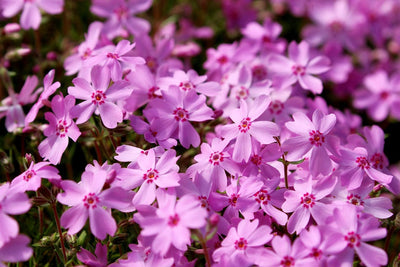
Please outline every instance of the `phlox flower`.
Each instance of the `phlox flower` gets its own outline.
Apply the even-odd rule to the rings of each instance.
[[[288,85],[298,82],[303,89],[309,90],[315,94],[320,94],[323,89],[322,81],[313,75],[321,74],[329,70],[330,66],[330,60],[326,56],[322,56],[311,57],[310,52],[310,45],[305,41],[303,41],[298,44],[294,42],[289,43],[288,52],[289,58],[278,54],[271,55],[269,63],[270,63],[270,70],[285,78],[287,81]]]
[[[31,204],[27,196],[24,192],[19,192],[11,187],[9,183],[5,183],[0,186],[0,222],[1,226],[0,237],[0,251],[3,246],[12,239],[18,237],[19,229],[18,222],[8,215],[15,215],[22,214],[26,212],[31,208]],[[0,256],[0,262],[2,259]]]
[[[58,82],[53,83],[55,73],[55,69],[49,71],[46,75],[43,80],[43,88],[38,89],[37,93],[40,93],[39,97],[28,113],[25,118],[25,126],[34,121],[40,108],[42,108],[50,96],[59,88],[61,84]]]
[[[142,228],[141,235],[147,237],[153,237],[151,250],[164,256],[172,245],[177,249],[181,251],[186,251],[187,247],[190,243],[190,229],[198,229],[202,227],[206,224],[207,211],[201,207],[199,202],[193,201],[191,197],[183,196],[176,202],[176,196],[173,190],[158,189],[156,193],[158,208],[154,209],[148,206],[137,206],[139,213],[134,214],[134,218]]]
[[[275,141],[273,137],[279,135],[279,128],[275,123],[268,121],[257,121],[257,119],[266,109],[270,101],[269,97],[262,95],[255,100],[250,106],[245,101],[241,101],[240,108],[232,111],[230,117],[234,123],[222,126],[220,130],[221,137],[230,140],[236,138],[232,156],[232,159],[237,162],[248,161],[251,155],[252,149],[251,141],[253,137],[262,144],[272,143]]]
[[[287,152],[287,160],[299,160],[311,150],[310,165],[310,171],[315,177],[319,174],[328,175],[332,170],[332,161],[329,156],[328,152],[333,150],[329,144],[330,138],[328,135],[333,128],[336,122],[336,116],[332,114],[325,115],[318,109],[313,112],[312,121],[308,118],[308,116],[301,112],[297,112],[293,114],[294,121],[285,123],[286,128],[297,135],[284,141],[282,145],[282,151]]]
[[[16,263],[26,261],[30,259],[32,257],[33,253],[33,249],[30,247],[28,245],[30,241],[29,237],[28,237],[24,235],[20,234],[6,243],[4,245],[0,246],[0,267],[5,267],[9,265],[2,264],[6,262],[12,263]]]
[[[25,81],[20,93],[16,93],[10,88],[9,92],[9,96],[1,101],[0,112],[0,118],[6,116],[5,125],[8,132],[14,132],[18,128],[25,126],[25,115],[22,106],[31,103],[35,101],[40,91],[38,90],[33,92],[36,87],[38,83],[38,78],[35,76],[28,76]]]
[[[96,173],[84,172],[80,184],[70,180],[61,181],[61,186],[65,193],[57,194],[57,200],[63,204],[72,207],[63,213],[60,220],[62,226],[68,230],[68,234],[74,235],[81,230],[89,217],[90,229],[94,236],[102,240],[106,238],[107,234],[113,236],[117,229],[116,223],[111,214],[111,208],[118,209],[123,209],[129,206],[132,198],[128,191],[118,187],[112,187],[108,189],[102,190],[106,181],[107,173],[101,170]]]
[[[71,113],[72,117],[77,118],[76,124],[87,122],[93,113],[99,114],[104,125],[108,128],[115,128],[123,119],[123,110],[113,102],[117,101],[127,97],[132,90],[128,87],[129,83],[122,81],[118,81],[114,83],[109,87],[110,79],[110,72],[108,68],[97,65],[93,67],[91,74],[91,80],[90,82],[82,78],[75,78],[73,81],[74,87],[68,87],[68,93],[78,99],[82,99],[85,101],[71,108]]]
[[[58,14],[62,12],[64,3],[64,0],[28,0],[30,1],[22,0],[2,0],[2,13],[4,17],[12,17],[18,13],[22,8],[22,13],[20,19],[20,23],[22,28],[26,30],[32,28],[36,30],[39,28],[41,20],[41,14],[40,9],[41,9],[50,14]]]
[[[154,118],[156,119],[157,123],[163,123],[163,125],[169,125],[163,130],[172,135],[177,135],[182,146],[186,148],[190,148],[190,145],[196,147],[200,145],[200,137],[198,133],[189,121],[201,122],[212,119],[213,111],[206,104],[206,99],[204,95],[199,95],[193,90],[186,92],[176,87],[170,87],[168,91],[162,91],[162,99],[155,99],[151,101],[144,112],[145,116],[150,120]],[[160,121],[162,120],[166,121],[164,123]]]
[[[40,143],[38,149],[40,154],[45,160],[49,160],[53,164],[58,164],[61,160],[63,154],[68,145],[69,138],[76,142],[81,133],[76,125],[71,118],[69,112],[75,103],[75,99],[73,96],[69,95],[64,98],[62,95],[57,95],[52,100],[51,105],[54,113],[48,112],[45,113],[45,117],[50,123],[44,131],[44,135],[48,137]]]
[[[362,109],[366,109],[369,116],[377,122],[385,120],[389,114],[400,120],[400,108],[399,110],[400,102],[400,85],[399,87],[400,79],[400,74],[396,73],[389,77],[385,71],[380,70],[365,77],[363,82],[364,88],[355,93],[353,103],[356,108]]]
[[[41,178],[45,178],[54,183],[58,183],[61,178],[56,167],[50,166],[50,162],[40,162],[36,163],[32,162],[31,163],[28,169],[18,176],[14,178],[10,185],[19,191],[36,191],[41,185]]]
[[[83,248],[76,254],[78,260],[85,264],[85,265],[95,267],[102,267],[107,266],[108,261],[107,260],[107,245],[102,245],[101,243],[97,243],[96,246],[95,251],[95,255],[94,255],[87,250]]]
[[[237,227],[232,227],[225,238],[221,243],[221,247],[214,251],[213,256],[214,261],[219,262],[224,254],[230,257],[234,257],[238,254],[243,254],[249,263],[253,264],[259,261],[259,251],[264,249],[263,245],[272,239],[273,235],[271,233],[272,231],[270,227],[266,225],[259,225],[259,221],[256,219],[252,221],[244,219],[240,221]]]

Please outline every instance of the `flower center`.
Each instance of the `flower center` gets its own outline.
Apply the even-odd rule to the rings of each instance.
[[[325,138],[323,134],[319,131],[318,131],[313,130],[309,132],[310,137],[309,140],[310,141],[312,145],[319,147],[323,145],[321,144],[325,142]]]
[[[92,103],[95,104],[101,105],[102,104],[106,101],[103,100],[106,99],[106,95],[101,90],[97,90],[94,94],[93,92],[91,96],[92,98]]]
[[[188,120],[189,116],[188,111],[184,109],[179,107],[173,111],[173,115],[175,115],[175,119],[178,121],[180,121],[184,122],[184,121]]]
[[[259,204],[264,204],[264,205],[268,204],[268,200],[269,202],[271,198],[270,195],[269,195],[267,190],[261,189],[263,190],[261,190],[254,194],[254,195],[256,202],[261,203]]]
[[[223,153],[221,152],[213,152],[210,156],[209,161],[211,164],[215,166],[216,165],[220,165],[218,164],[224,160],[224,158]]]
[[[311,254],[310,252],[310,256],[318,260],[320,260],[322,257],[322,253],[323,255],[322,251],[317,248],[313,248]]]
[[[244,99],[244,100],[248,98],[249,92],[249,91],[246,87],[242,86],[238,86],[240,87],[237,87],[235,91],[236,99],[241,100],[239,99]]]
[[[89,48],[87,48],[81,57],[82,60],[85,60],[91,56],[92,52],[93,51]]]
[[[374,168],[379,169],[383,169],[384,167],[384,161],[385,163],[383,155],[379,153],[375,153],[370,159],[370,161],[371,161]]]
[[[305,193],[301,199],[300,203],[303,204],[303,207],[308,208],[313,207],[315,203],[315,198],[313,194]]]
[[[258,166],[261,165],[262,161],[262,158],[258,155],[253,155],[250,159],[251,162]]]
[[[208,200],[206,196],[199,196],[198,198],[201,204],[201,207],[206,209],[207,211],[211,210],[209,208],[209,204]]]
[[[285,256],[281,261],[280,264],[285,267],[294,266],[295,262],[294,258],[289,256]]]
[[[161,98],[161,96],[157,94],[156,95],[156,91],[160,90],[159,89],[159,87],[154,86],[149,89],[148,90],[148,98],[150,99]]]
[[[302,76],[303,75],[305,74],[305,67],[300,65],[294,65],[293,67],[292,65],[292,70],[293,74]]]
[[[152,72],[154,72],[158,66],[156,59],[152,57],[147,57],[146,60],[146,64]]]
[[[271,102],[268,108],[268,110],[271,112],[269,113],[276,114],[280,114],[284,108],[284,104],[280,101],[279,100],[275,100]]]
[[[174,215],[169,217],[168,225],[172,227],[177,226],[180,220],[179,216],[177,215],[179,214],[174,214]]]
[[[244,119],[243,119],[238,126],[239,127],[239,131],[243,133],[247,132],[250,128],[251,124],[250,118],[248,117]]]
[[[235,241],[235,249],[241,250],[245,250],[247,248],[247,244],[248,244],[247,240],[243,238],[239,238],[241,239]]]
[[[222,65],[223,65],[227,63],[228,61],[228,60],[227,56],[224,55],[220,57],[216,60]]]
[[[56,135],[60,137],[65,137],[67,135],[69,126],[68,125],[66,121],[67,120],[59,120],[58,123],[56,131]]]
[[[362,198],[358,195],[354,194],[349,194],[347,197],[347,202],[357,206],[359,205],[363,205],[365,203],[360,199]]]
[[[384,100],[388,98],[389,97],[389,93],[386,91],[384,91],[380,93],[380,98]]]
[[[87,209],[91,208],[93,209],[97,207],[97,203],[99,202],[99,198],[94,193],[90,193],[83,198],[84,205]]]
[[[236,206],[239,196],[239,194],[232,194],[229,200],[228,201],[231,206]]]
[[[151,183],[159,177],[158,172],[156,169],[152,169],[152,168],[148,170],[147,171],[143,176],[143,179],[146,180],[147,183]]]
[[[344,238],[348,243],[348,246],[352,248],[355,246],[357,247],[360,246],[360,236],[357,234],[353,232],[349,232]]]
[[[185,91],[188,91],[197,87],[190,82],[188,81],[183,83],[182,81],[179,85],[179,88]]]
[[[114,9],[114,12],[117,16],[119,20],[126,19],[128,15],[128,10],[126,6],[119,6],[118,8]]]
[[[33,170],[28,170],[23,177],[23,178],[25,181],[29,181],[32,177],[36,175],[35,171]]]
[[[119,55],[115,53],[108,53],[107,56],[107,58],[118,59],[119,59]]]
[[[338,33],[342,31],[343,29],[344,28],[342,23],[338,21],[333,21],[329,26],[332,32],[334,33]]]
[[[369,169],[370,167],[370,163],[367,159],[366,157],[362,156],[356,158],[356,162],[360,168],[365,169]]]
[[[252,67],[252,74],[253,82],[256,82],[264,80],[267,78],[267,72],[266,68],[262,65],[257,65]]]

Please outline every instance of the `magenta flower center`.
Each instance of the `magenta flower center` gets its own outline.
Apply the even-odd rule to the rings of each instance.
[[[92,52],[93,51],[89,48],[87,48],[84,53],[81,57],[82,60],[86,60],[87,58],[91,56]]]
[[[273,114],[280,114],[284,108],[284,104],[280,101],[279,100],[275,100],[271,102],[268,108],[269,111]]]
[[[265,35],[262,37],[262,41],[264,44],[268,44],[271,43],[271,38],[269,36]]]
[[[228,61],[228,60],[227,56],[223,55],[216,60],[222,65],[227,63]]]
[[[188,111],[184,109],[179,107],[173,111],[173,115],[174,115],[176,120],[178,121],[182,121],[183,122],[188,120],[189,116]]]
[[[348,246],[352,248],[356,246],[356,247],[360,246],[360,236],[357,234],[353,232],[350,232],[343,238],[348,242]]]
[[[250,118],[248,117],[244,119],[243,119],[238,126],[239,127],[239,131],[243,133],[247,132],[250,128],[251,124]]]
[[[146,64],[149,68],[150,70],[154,72],[157,68],[158,66],[157,62],[155,58],[149,56],[149,57],[146,58]]]
[[[257,155],[253,155],[250,159],[251,162],[258,166],[261,165],[262,161],[262,160],[261,156]]]
[[[256,82],[261,81],[266,79],[268,74],[266,68],[262,65],[257,65],[252,67],[252,77],[255,83]]]
[[[185,91],[188,91],[197,87],[190,82],[188,81],[183,83],[182,81],[179,85],[179,88]]]
[[[211,210],[209,208],[209,204],[208,200],[206,196],[199,196],[198,198],[201,204],[201,207],[206,209],[207,211]]]
[[[280,264],[285,267],[294,266],[295,262],[294,258],[289,256],[285,256],[281,261]]]
[[[97,92],[92,93],[91,97],[92,99],[92,103],[95,104],[101,105],[102,104],[106,101],[103,100],[106,99],[106,95],[100,90],[95,91]]]
[[[300,203],[306,208],[310,208],[310,207],[312,208],[315,204],[315,198],[313,194],[305,193],[301,199]]]
[[[36,175],[35,171],[33,170],[28,170],[23,177],[23,178],[25,181],[29,181],[32,177]]]
[[[159,88],[159,87],[154,86],[149,89],[148,90],[148,98],[150,99],[161,98],[161,96],[156,94],[155,92],[160,89]]]
[[[370,163],[367,159],[366,157],[362,156],[356,158],[356,162],[360,168],[365,169],[369,169],[370,167]]]
[[[168,225],[172,227],[177,226],[180,220],[179,216],[177,215],[179,214],[175,214],[171,216],[170,216],[168,221]]]
[[[56,130],[56,135],[60,137],[65,137],[67,135],[69,126],[68,125],[66,121],[67,120],[59,120],[58,123]]]
[[[299,76],[305,75],[305,67],[300,65],[295,65],[293,66],[292,67],[292,71],[294,75],[301,75]]]
[[[108,53],[107,56],[107,58],[118,59],[119,59],[119,55],[115,53]]]
[[[146,180],[147,183],[151,183],[159,177],[158,172],[156,169],[152,169],[152,168],[148,170],[147,171],[143,176],[143,179]]]
[[[380,93],[380,98],[384,100],[387,100],[385,99],[389,98],[389,93],[386,91],[384,91]]]
[[[309,141],[310,141],[312,145],[319,147],[325,142],[325,138],[323,134],[319,131],[317,131],[313,130],[309,132]]]
[[[236,206],[239,196],[239,194],[232,194],[229,200],[228,201],[231,206]]]
[[[355,194],[349,194],[347,197],[347,202],[357,206],[359,205],[363,205],[364,203],[361,199],[361,197],[359,195]]]
[[[84,205],[87,209],[91,208],[93,209],[97,207],[97,203],[99,202],[99,198],[94,193],[90,193],[83,198]]]
[[[344,27],[342,23],[338,21],[333,21],[329,26],[332,32],[334,33],[338,33],[342,31]]]
[[[126,19],[128,15],[128,10],[126,6],[119,6],[118,8],[114,9],[114,12],[117,16],[119,20]]]
[[[379,153],[375,153],[370,159],[370,161],[372,164],[374,168],[378,169],[382,169],[385,167],[383,166],[384,160],[383,155]]]
[[[318,260],[320,260],[322,258],[322,254],[323,254],[321,250],[317,248],[313,248],[311,254],[310,252],[310,256]]]
[[[247,244],[248,244],[247,240],[243,238],[239,238],[241,239],[235,241],[235,249],[241,250],[245,250],[247,248]]]
[[[268,204],[268,200],[269,202],[271,198],[270,195],[269,195],[267,190],[261,189],[263,190],[261,190],[254,194],[254,195],[256,202],[260,203],[265,205]]]
[[[237,90],[236,93],[236,97],[238,100],[243,99],[247,99],[249,94],[249,90],[245,87],[244,86],[240,86]]]
[[[219,165],[220,162],[223,162],[224,158],[223,153],[221,152],[213,152],[210,156],[209,161],[211,164],[215,166],[215,165]]]

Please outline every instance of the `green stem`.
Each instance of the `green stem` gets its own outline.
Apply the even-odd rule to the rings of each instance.
[[[67,261],[66,251],[65,247],[64,240],[60,224],[60,221],[58,215],[56,206],[56,202],[54,200],[51,204],[54,214],[56,222],[58,233],[59,233],[61,246],[64,259],[64,263],[68,262]]]
[[[205,257],[207,267],[211,267],[211,261],[210,257],[206,243],[206,242],[203,237],[203,236],[200,231],[196,230],[195,233],[198,238],[203,249],[203,253]]]

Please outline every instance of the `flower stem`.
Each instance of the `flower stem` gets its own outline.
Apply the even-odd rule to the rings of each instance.
[[[211,261],[210,257],[206,243],[205,238],[204,240],[203,236],[200,231],[196,230],[195,233],[198,238],[203,249],[203,253],[205,257],[207,267],[211,267]]]
[[[56,222],[58,233],[59,233],[61,246],[64,259],[64,263],[68,262],[67,261],[66,251],[65,249],[64,240],[60,224],[60,222],[57,211],[56,207],[56,203],[54,200],[51,204],[54,214]]]

